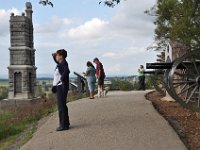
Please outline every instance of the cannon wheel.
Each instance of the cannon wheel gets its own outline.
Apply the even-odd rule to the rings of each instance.
[[[169,76],[171,70],[170,69],[166,69],[168,70],[165,70],[164,77],[165,82],[164,80],[165,88],[168,94],[173,98],[173,94],[171,90],[170,86],[169,82],[170,84],[169,79],[170,79]]]
[[[176,60],[175,61],[170,72],[169,77],[169,83],[171,91],[172,97],[183,106],[185,107],[199,112],[200,110],[200,50],[196,50],[186,54]]]
[[[151,78],[152,83],[156,91],[158,92],[163,96],[165,96],[166,92],[165,86],[166,84],[165,83],[163,70],[156,70],[155,73]]]

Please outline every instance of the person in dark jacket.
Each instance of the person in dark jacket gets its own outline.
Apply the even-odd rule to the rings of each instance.
[[[56,62],[57,66],[55,71],[54,78],[53,86],[56,86],[57,100],[58,109],[59,117],[59,127],[55,130],[58,131],[68,130],[70,125],[69,117],[68,112],[68,108],[66,104],[67,102],[67,98],[69,87],[69,76],[70,72],[67,61],[66,62],[67,55],[67,51],[63,49],[59,50],[55,53],[52,54],[55,62]]]

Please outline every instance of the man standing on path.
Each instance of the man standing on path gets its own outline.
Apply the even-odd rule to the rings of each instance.
[[[96,75],[98,82],[98,97],[101,97],[102,96],[103,88],[104,83],[105,75],[104,69],[102,63],[98,60],[100,59],[96,58],[92,61],[96,64]]]
[[[58,109],[59,117],[59,127],[55,130],[57,131],[69,130],[70,123],[68,113],[68,108],[66,104],[69,87],[69,76],[70,72],[67,61],[66,62],[67,55],[67,51],[63,49],[59,50],[57,52],[52,54],[54,59],[57,64],[57,66],[55,70],[53,86],[56,88],[57,100]]]
[[[145,72],[143,64],[142,66],[141,64],[139,70],[138,68],[139,78],[139,89],[137,90],[144,90],[145,91],[146,90],[145,83],[145,73],[144,75]]]

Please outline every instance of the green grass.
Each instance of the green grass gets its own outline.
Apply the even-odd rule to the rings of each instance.
[[[10,109],[2,111],[0,111],[0,150],[5,150],[9,149],[11,145],[14,145],[17,150],[21,145],[25,144],[28,140],[32,138],[34,132],[36,131],[37,127],[37,122],[42,118],[49,115],[51,113],[55,112],[57,109],[55,97],[54,99],[52,95],[50,100],[48,99],[46,103],[42,104],[43,105],[39,104],[35,106],[30,106],[30,108],[26,108],[21,110],[16,109],[14,110]],[[69,96],[69,101],[72,101],[85,97],[85,95],[73,95]],[[17,145],[16,143],[17,140]]]
[[[19,122],[14,123],[9,125],[4,122],[6,121],[2,121],[0,124],[0,145],[0,150],[7,150],[10,146],[12,144],[17,140],[21,133],[25,132],[25,134],[21,138],[19,144],[18,142],[18,147],[19,147],[24,144],[30,139],[31,139],[34,132],[36,131],[37,123],[40,119],[48,115],[56,110],[57,109],[44,109],[44,110],[38,113],[33,116],[28,117]],[[4,120],[8,120],[13,118],[10,116],[14,116],[9,114],[11,113],[8,113],[7,117],[3,117],[7,119]],[[31,129],[30,127],[31,125]],[[26,130],[27,128],[27,132]]]
[[[31,119],[30,121],[27,117],[27,120],[22,121],[22,122],[11,125],[8,128],[8,130],[4,130],[3,135],[4,133],[4,137],[5,136],[2,141],[1,139],[0,150],[5,150],[9,149],[9,147],[13,144],[15,144],[15,146],[15,148],[19,148],[21,145],[25,144],[28,140],[32,138],[33,134],[36,130],[37,124],[37,120]],[[19,141],[16,144],[15,143],[18,138]],[[8,132],[6,136],[5,133],[5,132]],[[21,132],[24,132],[24,135],[23,133]],[[22,136],[21,134],[22,133]]]
[[[7,134],[9,134],[11,132],[15,132],[16,130],[9,131],[9,133],[7,133],[8,129],[10,129],[10,126],[9,128],[6,122],[12,118],[15,115],[10,112],[4,111],[0,111],[0,150],[6,150],[10,144],[11,143],[15,140],[16,136],[17,135],[9,136],[8,138]]]
[[[1,141],[0,148],[0,150],[7,150],[9,147],[11,143],[15,142],[15,141],[17,137],[17,135],[13,136],[11,136]]]
[[[43,108],[34,113],[35,114],[30,113],[30,115],[27,115],[21,118],[18,117],[21,117],[11,111],[1,111],[0,114],[0,150],[6,150],[18,139],[21,134],[25,133],[20,139],[19,145],[17,146],[20,146],[27,142],[32,136],[36,129],[37,123],[40,119],[44,117],[49,115],[51,113],[56,111],[56,104]]]
[[[36,122],[32,124],[31,129],[27,131],[22,140],[19,146],[19,148],[22,144],[23,145],[30,140],[33,136],[33,135],[37,129],[37,122]]]
[[[0,82],[0,86],[4,87],[8,87],[9,85],[9,83],[7,82],[2,82],[4,81]]]

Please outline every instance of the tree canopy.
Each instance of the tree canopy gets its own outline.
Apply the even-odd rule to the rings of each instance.
[[[100,4],[104,4],[106,6],[110,7],[114,7],[115,5],[120,3],[122,1],[120,0],[102,0],[98,3]],[[40,0],[39,3],[40,4],[44,5],[45,6],[49,5],[53,7],[54,6],[53,2],[52,2],[49,0]]]
[[[178,42],[183,44],[189,48],[190,49],[199,49],[200,47],[200,1],[198,0],[158,0],[156,5],[151,8],[147,13],[156,16],[155,23],[156,27],[155,32],[155,40],[159,41],[159,46],[163,46],[166,42],[167,41]]]
[[[99,4],[103,3],[107,6],[110,7],[114,7],[115,5],[120,3],[122,1],[120,0],[102,0],[104,1],[100,1]]]

